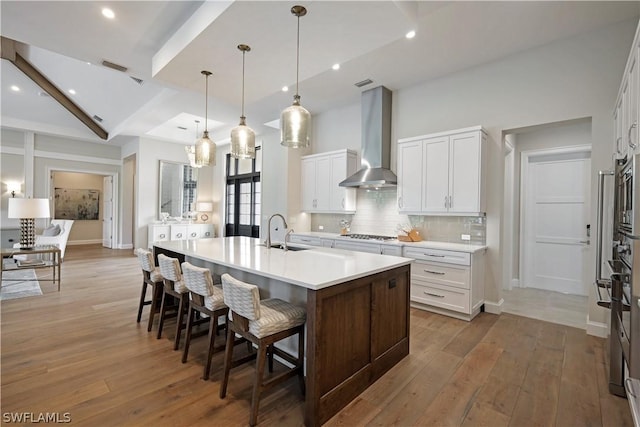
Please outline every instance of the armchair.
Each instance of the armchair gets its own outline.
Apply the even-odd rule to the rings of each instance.
[[[58,245],[61,251],[61,259],[64,259],[65,251],[68,239],[74,220],[65,220],[53,219],[51,221],[51,225],[58,225],[60,228],[60,234],[53,236],[36,235],[36,245]]]

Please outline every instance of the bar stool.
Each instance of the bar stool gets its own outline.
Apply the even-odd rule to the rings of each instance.
[[[222,274],[222,281],[224,300],[230,311],[228,320],[227,339],[224,363],[224,376],[220,390],[220,399],[225,397],[231,368],[238,366],[257,357],[249,423],[252,426],[256,425],[261,392],[293,376],[298,375],[303,396],[305,391],[303,366],[304,356],[304,325],[306,318],[306,310],[302,308],[279,299],[270,299],[260,300],[258,287],[241,281],[227,274]],[[236,360],[232,360],[235,333],[258,346],[258,353]],[[295,366],[265,382],[264,377],[264,369],[268,351],[269,370],[272,371],[273,355],[276,354]],[[275,347],[273,343],[298,333],[298,357],[296,358]]]
[[[219,330],[226,328],[226,323],[223,325],[218,325],[219,316],[227,316],[228,308],[224,303],[223,292],[222,287],[218,285],[214,286],[212,276],[209,269],[197,267],[187,262],[182,262],[182,268],[184,283],[191,296],[188,307],[185,346],[182,359],[182,363],[186,363],[191,339],[193,326],[209,322],[209,344],[207,358],[203,375],[203,380],[208,380],[213,353],[224,349],[224,342],[220,347],[215,348],[215,338]],[[194,320],[196,313],[200,313],[209,317]]]
[[[183,316],[187,307],[189,298],[188,290],[184,284],[179,260],[176,258],[170,258],[163,254],[158,254],[158,263],[160,272],[164,279],[164,283],[157,338],[161,339],[164,321],[168,317],[177,317],[176,324],[176,330],[174,346],[174,350],[178,350],[182,329],[186,328],[183,322]],[[166,300],[171,296],[177,299],[177,313],[167,315],[166,311],[169,307]]]
[[[155,265],[152,253],[149,251],[138,247],[135,252],[142,269],[143,276],[142,289],[139,304],[137,318],[137,323],[140,323],[144,305],[151,305],[148,323],[148,331],[151,331],[155,313],[158,308],[157,306],[162,294],[163,278],[159,270]],[[147,288],[147,286],[151,286],[152,294],[150,300],[145,300]]]

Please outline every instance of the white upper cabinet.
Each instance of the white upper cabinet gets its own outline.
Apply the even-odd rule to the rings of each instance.
[[[620,159],[635,154],[640,153],[640,134],[639,130],[640,110],[640,71],[638,62],[640,58],[640,26],[639,24],[632,47],[625,69],[618,96],[613,114],[614,122],[614,149],[616,158]]]
[[[357,154],[350,150],[339,150],[331,152],[302,157],[302,193],[301,198],[303,211],[313,213],[354,213],[356,208],[356,189],[340,187],[339,183],[357,171]]]
[[[485,211],[483,195],[484,189],[483,161],[486,142],[486,133],[480,126],[476,127],[411,138],[403,139],[398,142],[398,207],[400,212],[410,214],[453,215],[481,215]]]
[[[401,212],[412,212],[421,210],[422,202],[422,178],[423,146],[422,141],[413,141],[398,145],[398,171],[397,175],[398,181],[397,193],[398,199],[398,207]]]

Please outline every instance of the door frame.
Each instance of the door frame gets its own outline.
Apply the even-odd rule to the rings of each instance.
[[[519,283],[520,287],[526,287],[526,279],[529,272],[529,267],[527,263],[528,255],[526,235],[525,228],[528,220],[526,207],[528,182],[530,158],[548,155],[587,153],[592,153],[592,148],[590,144],[584,145],[569,146],[556,148],[538,149],[523,151],[521,152],[520,177],[520,221],[519,232],[520,236],[519,243],[520,250],[519,261]],[[589,193],[590,198],[592,193]]]
[[[82,173],[101,176],[104,177],[108,176],[112,177],[112,198],[113,196],[112,211],[112,244],[112,248],[118,248],[120,243],[118,234],[117,233],[119,217],[118,216],[119,207],[118,202],[118,172],[104,172],[86,169],[74,168],[69,168],[54,166],[48,166],[46,170],[46,184],[45,186],[50,204],[53,208],[52,197],[53,199],[53,191],[52,187],[53,183],[52,176],[52,172],[63,172]],[[73,243],[69,241],[68,245],[73,245]],[[103,211],[103,218],[105,213]]]

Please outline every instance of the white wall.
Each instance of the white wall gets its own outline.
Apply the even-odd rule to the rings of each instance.
[[[504,167],[502,133],[506,130],[591,116],[592,124],[591,138],[593,142],[592,167],[594,171],[608,168],[613,135],[612,112],[622,74],[637,24],[636,19],[590,33],[527,51],[493,62],[408,88],[394,91],[392,129],[393,139],[408,137],[482,124],[488,131],[487,170],[487,242],[488,246],[485,296],[488,301],[498,304],[501,300],[502,274],[501,231]],[[321,152],[336,148],[329,129],[317,129],[322,122],[316,120],[316,135],[326,135],[314,147],[314,152]],[[590,315],[597,321],[604,321],[605,312],[592,305]],[[392,144],[391,165],[395,171],[396,143]],[[353,120],[351,133],[356,133],[360,123]],[[594,207],[591,222],[595,224],[595,211]],[[340,121],[339,114],[334,114],[335,120]],[[592,188],[596,188],[594,172]]]

